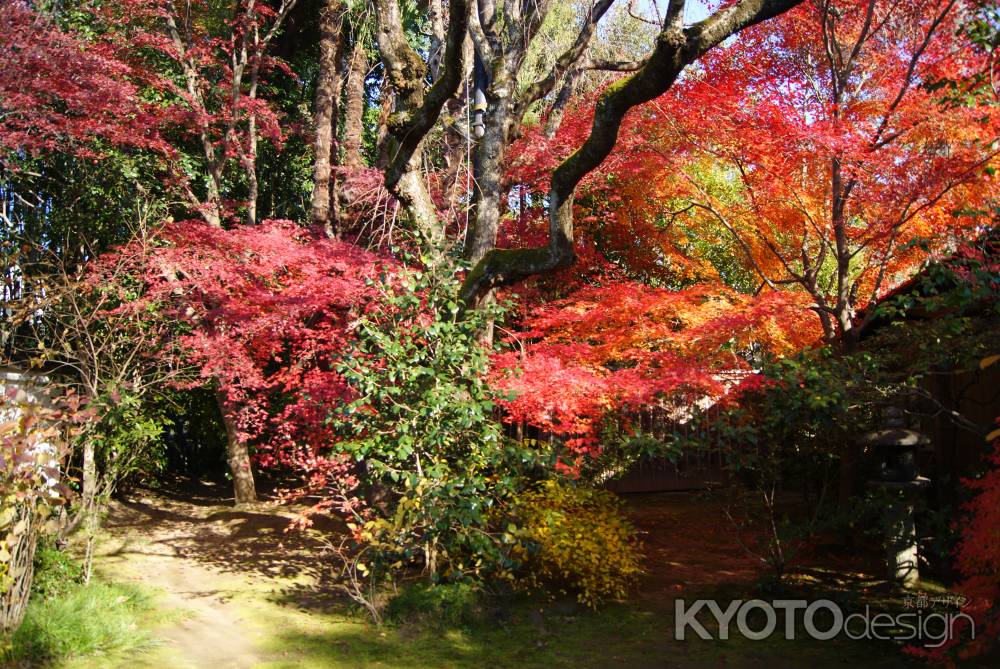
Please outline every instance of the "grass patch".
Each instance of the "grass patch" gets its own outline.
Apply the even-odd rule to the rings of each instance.
[[[34,563],[34,573],[32,583],[32,598],[45,600],[64,596],[82,584],[84,579],[84,572],[82,564],[66,552],[58,549],[49,542],[40,542],[35,554]]]
[[[785,640],[779,636],[760,642],[735,636],[727,640],[704,641],[696,638],[683,642],[673,640],[673,607],[643,602],[608,605],[595,612],[580,606],[571,613],[560,604],[538,599],[523,599],[512,602],[506,616],[496,620],[489,616],[471,624],[458,618],[455,622],[410,615],[379,628],[359,618],[274,609],[256,611],[254,616],[270,631],[265,648],[268,660],[253,669],[479,669],[493,666],[526,669],[658,669],[668,665],[693,669],[714,669],[723,666],[733,669],[790,669],[807,665],[813,669],[833,669],[849,665],[890,669],[919,669],[920,664],[906,657],[893,644],[836,639],[825,643],[804,638]],[[416,601],[427,594],[415,592],[411,595]]]
[[[148,648],[152,642],[143,629],[154,606],[150,595],[136,586],[106,582],[95,578],[88,584],[83,583],[78,563],[64,553],[48,547],[40,547],[36,562],[36,578],[24,622],[5,644],[0,644],[0,656],[3,666],[30,668],[58,666],[58,662],[71,658],[137,652]]]
[[[483,596],[479,588],[469,584],[461,583],[431,585],[417,582],[402,590],[389,604],[386,611],[387,619],[396,623],[419,623],[432,626],[470,626],[480,621],[483,615]]]
[[[12,637],[12,647],[8,654],[11,661],[25,667],[42,666],[65,658],[139,650],[149,646],[149,638],[139,627],[139,618],[152,607],[148,596],[133,586],[92,581],[86,585],[79,585],[58,597],[33,601],[29,605],[24,622]]]

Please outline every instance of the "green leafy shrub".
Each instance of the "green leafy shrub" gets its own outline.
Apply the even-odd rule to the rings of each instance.
[[[621,513],[621,501],[608,491],[576,487],[550,479],[534,490],[521,495],[515,504],[514,516],[520,527],[510,528],[520,541],[514,555],[520,558],[528,571],[524,584],[533,588],[544,588],[565,594],[575,594],[578,601],[593,608],[607,599],[623,600],[641,572],[641,548],[634,528]]]
[[[480,580],[510,576],[510,543],[505,543],[495,510],[518,494],[541,455],[506,437],[494,416],[495,396],[485,380],[489,351],[480,336],[489,318],[500,316],[500,309],[484,309],[461,316],[453,266],[423,271],[405,270],[393,277],[382,276],[380,304],[355,322],[355,345],[336,368],[359,398],[335,409],[330,421],[342,438],[336,449],[359,466],[369,514],[350,525],[368,555],[358,568],[364,575],[397,572],[411,566],[422,570],[434,581]]]
[[[80,562],[65,552],[58,549],[49,541],[39,544],[34,557],[34,575],[32,585],[32,597],[37,600],[41,600],[64,596],[84,581],[84,570]]]

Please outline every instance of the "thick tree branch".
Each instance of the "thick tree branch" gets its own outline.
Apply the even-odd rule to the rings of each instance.
[[[438,78],[426,89],[427,66],[421,57],[407,42],[397,0],[373,0],[378,21],[377,40],[388,80],[395,92],[396,108],[387,120],[387,131],[396,143],[385,171],[385,185],[415,219],[415,225],[433,247],[443,239],[443,231],[439,230],[430,196],[419,172],[419,149],[424,138],[437,121],[444,105],[456,92],[463,79],[463,42],[468,31],[470,7],[470,0],[449,0],[449,26]]]
[[[491,250],[471,271],[463,284],[462,297],[467,305],[474,306],[482,295],[499,286],[510,285],[533,275],[569,266],[575,261],[573,222],[573,194],[580,181],[601,164],[614,147],[623,118],[628,111],[663,94],[676,80],[682,70],[728,37],[748,27],[778,15],[799,4],[803,0],[743,0],[716,12],[708,18],[683,30],[676,26],[675,14],[669,14],[648,60],[638,71],[610,86],[602,95],[596,107],[591,133],[580,148],[559,165],[552,176],[549,197],[550,237],[548,247],[516,250]]]
[[[440,75],[436,82],[425,92],[426,65],[417,52],[410,47],[406,40],[397,0],[375,0],[378,22],[377,39],[388,77],[396,93],[396,110],[388,120],[389,130],[400,143],[387,171],[387,185],[391,185],[389,175],[407,163],[424,137],[437,120],[444,103],[455,94],[462,81],[464,70],[462,66],[463,51],[462,46],[468,27],[469,11],[469,0],[451,0],[449,4],[449,27],[446,42],[446,51],[442,59]]]
[[[633,72],[639,70],[645,64],[646,60],[630,61],[622,60],[614,61],[606,59],[597,59],[589,58],[578,65],[578,69],[585,70],[595,70],[625,72]]]

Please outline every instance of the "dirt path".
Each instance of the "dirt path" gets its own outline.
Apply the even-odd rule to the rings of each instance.
[[[162,605],[176,614],[177,620],[156,632],[158,647],[152,655],[129,667],[152,666],[170,669],[246,669],[269,659],[260,648],[265,632],[246,608],[251,599],[277,593],[288,593],[315,580],[315,557],[308,561],[304,553],[317,547],[301,534],[287,535],[284,531],[295,510],[263,503],[249,508],[234,509],[221,486],[196,485],[177,493],[155,493],[144,491],[112,507],[106,527],[110,537],[102,546],[97,567],[114,578],[139,582],[162,592]]]
[[[129,566],[136,579],[163,592],[163,604],[181,615],[182,619],[158,633],[158,639],[163,645],[163,649],[172,660],[171,666],[180,669],[210,667],[221,669],[232,669],[249,667],[264,659],[257,650],[254,638],[255,632],[226,592],[219,588],[219,576],[214,570],[191,563],[176,555],[149,552],[133,559]]]
[[[845,656],[866,658],[867,646],[796,646],[794,651],[819,660],[802,659],[778,646],[679,644],[672,640],[672,600],[679,596],[717,595],[720,587],[747,593],[761,568],[737,547],[730,527],[720,522],[718,505],[691,495],[667,494],[629,497],[625,508],[643,535],[647,572],[629,607],[595,614],[564,614],[557,605],[511,609],[494,625],[469,630],[405,624],[380,630],[354,615],[331,587],[332,576],[321,571],[328,562],[319,540],[306,534],[284,532],[298,508],[266,504],[234,509],[229,486],[204,484],[175,491],[141,491],[113,505],[105,527],[109,536],[101,543],[97,568],[111,580],[132,580],[160,591],[156,612],[166,611],[169,618],[151,631],[158,645],[148,653],[124,658],[86,658],[72,669],[354,669],[364,667],[389,669],[499,667],[732,667],[841,666]],[[337,532],[337,525],[321,528],[328,535]],[[873,666],[856,660],[856,666]]]
[[[319,542],[297,532],[284,532],[297,509],[265,503],[237,509],[232,504],[229,486],[197,483],[174,491],[141,491],[113,505],[106,526],[109,537],[103,545],[97,566],[114,579],[134,580],[161,592],[160,608],[175,612],[177,620],[155,631],[158,647],[145,658],[132,658],[127,669],[245,669],[281,659],[270,656],[265,648],[271,634],[286,621],[291,608],[310,618],[315,608],[322,609],[328,593],[317,589],[320,578]],[[760,568],[734,544],[730,530],[717,524],[717,509],[688,495],[650,495],[630,500],[629,513],[642,531],[651,567],[638,597],[658,601],[684,591],[712,586],[720,582],[750,582]],[[279,611],[285,618],[260,615]]]

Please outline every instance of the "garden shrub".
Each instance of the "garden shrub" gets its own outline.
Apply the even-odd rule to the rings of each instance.
[[[32,585],[32,600],[42,600],[65,596],[69,592],[84,581],[84,569],[82,564],[64,551],[57,549],[53,542],[47,540],[39,544],[34,557],[34,575]]]
[[[330,421],[340,437],[333,454],[358,463],[366,507],[350,526],[369,555],[362,571],[380,573],[419,568],[433,581],[477,581],[507,577],[512,564],[494,510],[519,493],[532,470],[540,468],[540,454],[506,437],[494,416],[496,396],[485,381],[489,350],[480,340],[488,319],[503,315],[499,308],[473,312],[462,318],[451,266],[422,271],[409,270],[382,277],[380,302],[355,322],[354,345],[336,367],[357,398],[334,408]]]
[[[521,540],[515,552],[528,571],[524,583],[530,588],[544,588],[563,594],[574,594],[579,602],[593,608],[605,600],[623,600],[641,572],[641,547],[634,528],[621,512],[621,501],[611,492],[574,486],[551,480],[520,496],[515,504],[514,515],[520,526],[513,531]]]

